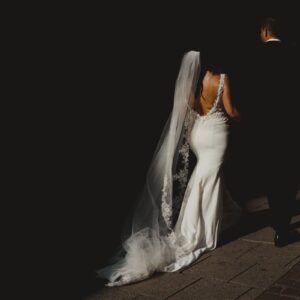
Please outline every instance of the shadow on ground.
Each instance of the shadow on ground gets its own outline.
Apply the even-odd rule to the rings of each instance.
[[[254,232],[271,225],[270,224],[271,222],[270,210],[268,209],[258,211],[254,212],[244,212],[243,217],[242,215],[241,220],[239,223],[222,234],[219,245],[220,246],[237,239]],[[300,201],[297,201],[295,204],[294,216],[299,215],[300,213]],[[300,221],[297,222],[290,225],[290,229],[293,230],[300,228]]]

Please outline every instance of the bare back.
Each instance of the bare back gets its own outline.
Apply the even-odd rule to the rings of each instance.
[[[213,74],[212,72],[208,71],[207,71],[203,79],[202,84],[202,91],[199,96],[196,100],[196,110],[198,110],[201,116],[202,115],[207,115],[208,113],[212,108],[216,99],[218,92],[220,80],[220,74]]]

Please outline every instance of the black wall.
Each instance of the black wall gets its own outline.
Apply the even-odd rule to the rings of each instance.
[[[54,143],[51,147],[53,163],[52,167],[53,174],[50,188],[53,195],[51,199],[51,210],[56,213],[50,225],[57,229],[59,239],[55,244],[58,255],[63,258],[57,271],[63,279],[61,283],[77,296],[86,293],[94,282],[94,271],[102,265],[118,243],[123,222],[144,181],[147,169],[164,124],[171,110],[175,81],[183,53],[192,49],[198,50],[214,43],[226,54],[233,77],[238,77],[243,65],[254,59],[252,50],[258,43],[258,20],[266,12],[254,7],[247,15],[245,11],[236,12],[232,9],[223,10],[219,7],[202,10],[192,6],[164,8],[119,4],[112,7],[104,7],[96,11],[91,8],[83,11],[77,10],[60,34],[62,48],[57,51],[62,66],[56,74],[65,92],[58,95],[55,102],[56,118],[53,122],[52,135]],[[251,175],[246,174],[244,161],[251,153],[241,146],[243,127],[233,127],[233,143],[230,149],[226,169],[229,175],[228,183],[234,196],[242,203],[249,197],[260,192],[260,187],[252,186],[253,190],[245,194]],[[233,84],[236,105],[243,107],[243,96],[235,80]],[[288,15],[284,19],[294,22],[290,28],[295,28],[296,21]],[[289,30],[289,41],[295,40],[295,36]]]

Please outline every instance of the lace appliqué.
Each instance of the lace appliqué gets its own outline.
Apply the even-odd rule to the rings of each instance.
[[[165,174],[164,181],[162,192],[162,202],[161,207],[162,211],[162,215],[165,221],[168,228],[171,229],[172,223],[172,204],[167,202],[168,196],[169,193],[170,195],[170,182],[167,176]]]
[[[189,170],[189,158],[190,146],[187,139],[187,128],[185,128],[184,138],[184,142],[182,145],[180,151],[179,149],[179,154],[181,157],[180,161],[182,166],[177,173],[173,175],[173,180],[178,183],[178,187],[179,193],[175,195],[173,208],[175,213],[177,214],[180,208],[181,200],[183,199],[185,191],[187,186]]]
[[[199,118],[204,121],[206,120],[215,119],[225,122],[226,122],[230,119],[229,118],[226,113],[223,112],[225,111],[215,111],[214,113],[208,114],[204,116],[201,116],[195,112],[197,118]]]
[[[190,146],[188,141],[188,137],[191,127],[192,122],[191,121],[192,116],[188,113],[185,120],[184,125],[183,131],[182,142],[181,146],[178,152],[180,156],[178,160],[180,163],[180,168],[177,173],[174,174],[172,178],[173,181],[178,183],[177,192],[174,193],[174,199],[171,199],[170,195],[172,195],[173,184],[171,184],[170,180],[166,174],[164,180],[162,191],[162,202],[161,206],[162,210],[162,215],[168,228],[172,230],[174,218],[178,213],[180,209],[181,205],[181,200],[183,199],[185,191],[187,186],[189,170],[189,156]]]

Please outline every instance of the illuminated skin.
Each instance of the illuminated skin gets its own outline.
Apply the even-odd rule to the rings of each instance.
[[[209,71],[207,71],[202,82],[203,88],[202,92],[198,100],[196,101],[200,101],[200,107],[201,115],[205,115],[209,112],[213,105],[217,95],[220,78],[220,74],[215,74]],[[224,84],[224,89],[223,93],[222,100],[226,113],[232,118],[238,118],[241,116],[237,110],[233,105],[231,100],[230,89],[230,85],[228,76],[226,74]]]

